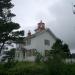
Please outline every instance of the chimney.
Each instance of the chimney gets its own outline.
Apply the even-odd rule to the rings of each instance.
[[[28,36],[31,36],[31,31],[29,29],[28,34]]]

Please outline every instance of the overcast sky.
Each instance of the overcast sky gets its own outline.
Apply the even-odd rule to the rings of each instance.
[[[75,52],[75,15],[73,13],[73,9],[75,9],[71,6],[73,6],[72,3],[75,4],[75,0],[12,0],[15,6],[13,9],[13,11],[16,15],[16,18],[15,16],[14,21],[20,24],[21,28],[21,29],[25,30],[25,32],[26,34],[28,30],[32,30],[30,31],[34,32],[34,29],[36,28],[38,21],[39,23],[41,19],[45,24],[46,22],[46,27],[51,29],[54,34],[65,42],[68,43],[71,50],[71,52]]]

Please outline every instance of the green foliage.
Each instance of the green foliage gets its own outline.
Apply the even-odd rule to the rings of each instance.
[[[67,66],[65,65],[67,64],[63,64],[65,63],[61,61],[64,59],[70,57],[70,51],[67,44],[65,44],[60,40],[58,38],[54,44],[53,43],[52,50],[49,51],[48,60],[46,63],[47,68],[48,72],[48,75],[66,75],[65,73],[65,71],[68,73],[70,73],[70,74],[66,74],[68,75],[72,75],[70,72],[68,72],[67,68],[69,65],[70,67],[70,64]],[[72,70],[70,68],[68,69]],[[65,68],[64,69],[64,67],[65,67]]]
[[[8,51],[6,55],[8,55],[8,62],[13,62],[14,60],[15,54],[15,50],[17,50],[13,48],[14,49],[10,49],[12,50]]]
[[[67,44],[62,44],[64,43],[60,40],[58,38],[54,44],[53,43],[52,50],[50,52],[50,56],[51,54],[53,58],[58,58],[63,59],[61,58],[66,58],[70,57],[70,52],[69,48]]]
[[[20,26],[18,23],[12,22],[12,17],[13,17],[16,15],[11,12],[11,8],[14,6],[11,2],[11,0],[0,0],[0,54],[1,52],[1,51],[4,46],[4,45],[6,42],[11,40],[16,42],[16,39],[20,39],[20,36],[19,35],[23,36],[24,35],[24,31],[17,31],[18,28],[19,30]],[[16,30],[14,33],[17,33],[17,35],[13,35],[13,31]],[[22,38],[22,37],[21,36],[21,38]]]
[[[43,56],[38,52],[36,52],[36,56],[35,61],[37,63],[41,62],[41,60]]]
[[[40,63],[41,64],[32,63],[28,62],[24,63],[26,62],[18,62],[14,64],[12,68],[12,66],[8,68],[8,67],[4,65],[8,65],[6,64],[2,65],[0,72],[0,75],[3,73],[3,74],[4,75],[46,75],[46,72],[43,66],[44,66],[44,65]],[[4,71],[5,72],[3,72],[3,71]],[[43,73],[43,71],[44,71],[44,72]]]
[[[69,57],[70,55],[70,51],[67,44],[65,44],[59,39],[58,38],[54,44],[53,43],[52,50],[49,51],[48,57],[48,61],[46,63],[47,68],[48,72],[47,71],[48,75],[66,75],[64,71],[66,70],[67,73],[69,72],[68,71],[66,66],[67,65],[63,63],[62,60]],[[64,69],[64,67],[65,67],[65,68]],[[70,74],[71,75],[71,72]],[[67,74],[67,75],[68,75],[68,74]]]
[[[51,65],[49,65],[45,63],[41,63],[37,64],[39,63],[25,62],[17,62],[13,63],[13,62],[9,64],[11,66],[9,67],[8,68],[8,63],[4,64],[0,64],[0,75],[75,75],[75,64],[67,64],[59,63],[55,61],[53,61],[49,64]]]
[[[11,62],[9,63],[14,62],[15,52],[15,50],[17,49],[13,48],[9,51],[7,51],[5,52],[6,56],[2,58],[1,62],[5,62],[3,61],[7,60],[7,62]]]
[[[23,30],[21,31],[12,32],[13,36],[24,36],[24,31]]]
[[[62,48],[64,51],[66,57],[69,58],[71,54],[69,48],[67,44],[63,44],[63,48]]]

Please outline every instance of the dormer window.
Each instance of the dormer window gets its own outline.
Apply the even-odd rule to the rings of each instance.
[[[50,40],[44,40],[44,44],[48,46],[50,46]]]

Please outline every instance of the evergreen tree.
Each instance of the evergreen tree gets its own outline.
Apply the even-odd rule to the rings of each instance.
[[[11,8],[14,6],[11,2],[11,0],[0,0],[0,54],[1,52],[1,51],[4,45],[5,44],[9,41],[11,40],[15,41],[15,40],[20,38],[20,36],[19,36],[21,33],[21,31],[16,31],[18,32],[16,36],[14,33],[17,33],[12,31],[19,29],[20,27],[18,23],[12,22],[12,17],[16,16],[14,15],[16,14],[11,13]],[[23,33],[25,31],[22,31],[22,35]]]
[[[51,49],[50,53],[53,57],[54,58],[66,58],[70,57],[70,52],[69,48],[67,44],[63,44],[63,42],[59,39],[58,38],[54,44],[53,43],[52,50]]]

